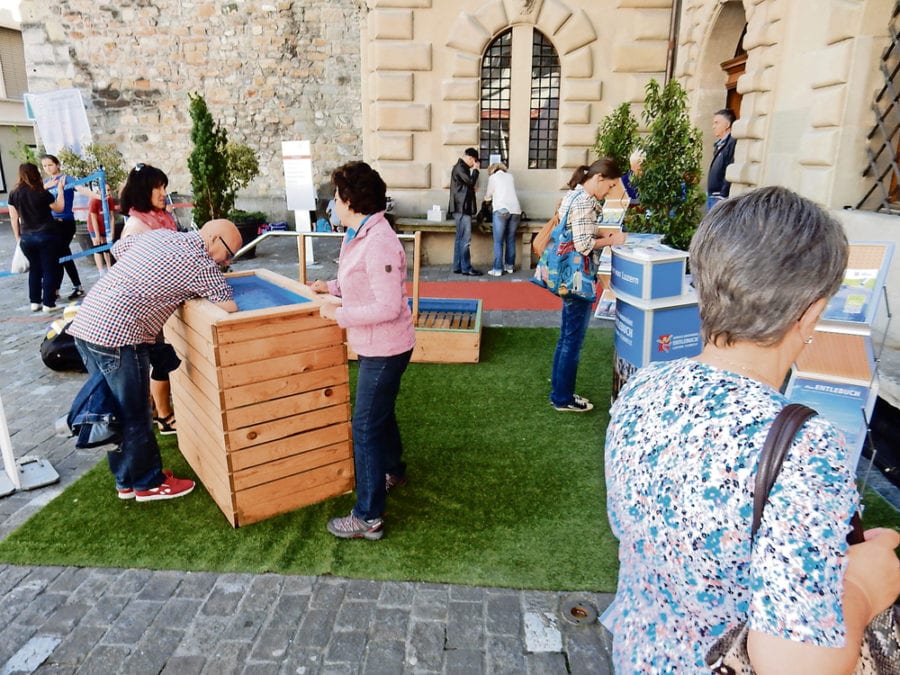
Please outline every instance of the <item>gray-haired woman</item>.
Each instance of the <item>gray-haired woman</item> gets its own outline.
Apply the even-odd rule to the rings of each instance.
[[[847,241],[839,223],[816,205],[784,188],[767,187],[717,205],[702,222],[691,244],[691,266],[700,304],[704,349],[699,357],[649,365],[631,377],[612,409],[606,444],[606,474],[609,519],[619,545],[620,572],[616,598],[602,620],[613,631],[616,672],[701,672],[705,654],[716,638],[740,622],[749,621],[748,649],[755,672],[850,672],[857,662],[864,626],[900,594],[900,566],[893,551],[900,537],[891,530],[869,530],[866,543],[847,547],[850,518],[858,508],[858,497],[843,438],[830,423],[818,416],[807,421],[793,441],[764,512],[754,543],[751,539],[752,502],[757,461],[771,423],[787,401],[778,391],[791,365],[810,339],[819,316],[841,282],[847,260]]]

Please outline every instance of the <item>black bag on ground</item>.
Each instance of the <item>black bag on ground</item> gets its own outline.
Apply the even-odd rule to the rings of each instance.
[[[67,321],[57,328],[56,321],[42,343],[40,349],[42,360],[47,367],[56,371],[88,372],[75,345],[74,339],[68,332],[69,322]]]

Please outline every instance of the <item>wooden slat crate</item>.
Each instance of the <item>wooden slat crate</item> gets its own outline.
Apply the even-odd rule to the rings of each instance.
[[[320,299],[304,285],[263,269],[229,275],[229,278],[255,276],[263,286],[267,282],[305,298],[308,302],[228,313],[205,300],[188,301],[165,325],[165,335],[183,360],[182,366],[171,374],[173,398],[178,418],[178,447],[234,528],[248,524],[351,491],[354,485],[347,356],[343,331],[333,322],[319,318]]]
[[[482,328],[482,303],[481,299],[418,298],[418,315],[414,317],[416,342],[411,359],[413,363],[478,363],[480,356],[480,343]],[[357,359],[355,352],[348,346],[348,358]]]

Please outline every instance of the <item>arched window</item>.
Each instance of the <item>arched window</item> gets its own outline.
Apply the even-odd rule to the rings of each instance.
[[[532,44],[530,130],[528,167],[538,169],[556,168],[560,86],[560,62],[555,50],[542,33],[534,29]]]
[[[482,59],[481,76],[480,153],[482,168],[498,158],[505,164],[532,169],[555,169],[557,159],[560,74],[559,58],[552,44],[541,32],[529,26],[519,26],[501,32],[488,46]],[[532,42],[530,52],[516,49],[515,40]],[[528,42],[520,45],[526,50]],[[523,154],[527,147],[527,157]]]
[[[504,164],[509,165],[509,134],[511,95],[512,30],[508,29],[493,40],[486,50],[482,61],[481,76],[481,109],[480,154],[482,166],[486,166],[491,155],[498,155]]]

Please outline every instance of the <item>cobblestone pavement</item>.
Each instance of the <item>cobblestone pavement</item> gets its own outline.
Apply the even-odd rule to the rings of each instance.
[[[609,635],[595,622],[571,623],[560,610],[565,603],[578,602],[601,611],[610,600],[610,595],[553,593],[424,583],[379,582],[331,577],[196,573],[126,569],[0,566],[0,675],[16,673],[254,673],[607,673]],[[35,456],[50,463],[60,476],[60,483],[0,498],[0,539],[6,536],[102,458],[96,451],[76,451],[72,440],[55,436],[54,421],[65,414],[85,376],[51,371],[41,363],[38,347],[51,319],[29,313],[24,276],[0,276],[0,389],[16,458]],[[289,238],[263,241],[255,259],[237,261],[235,270],[264,267],[296,278],[296,248]],[[554,326],[559,318],[552,312],[490,312],[484,317],[485,325]],[[310,279],[332,275],[337,243],[316,242],[317,267],[309,270]],[[5,266],[11,258],[14,241],[8,227],[0,228],[0,259]],[[98,278],[90,262],[80,258],[78,268],[88,287]],[[422,279],[447,278],[447,269],[424,269]]]

